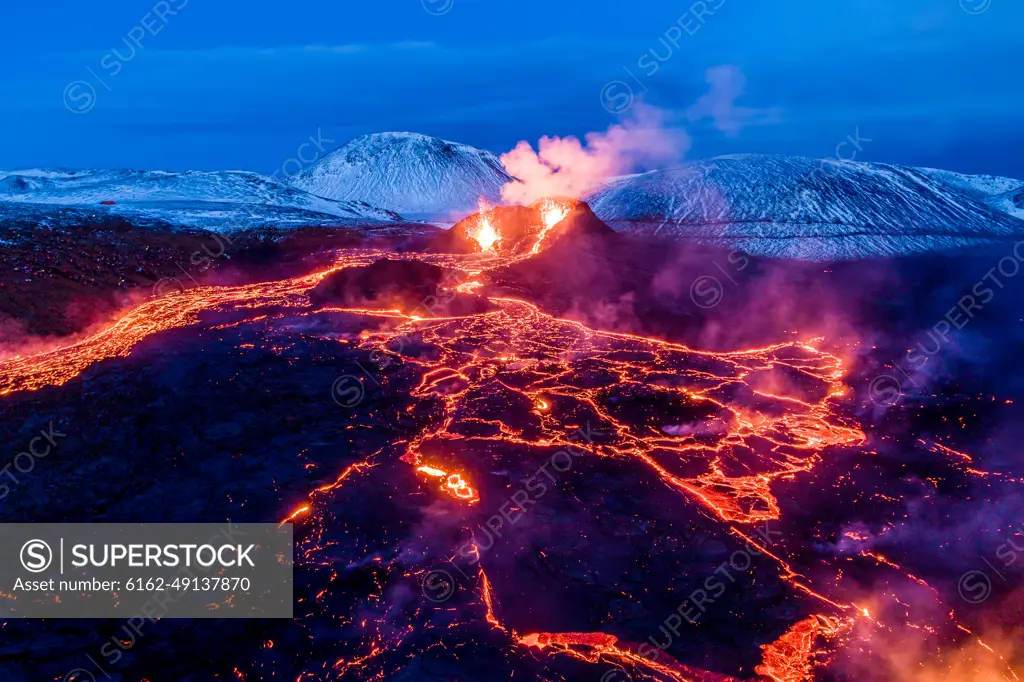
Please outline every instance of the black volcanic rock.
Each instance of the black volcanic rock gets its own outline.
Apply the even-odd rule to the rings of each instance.
[[[11,466],[0,510],[9,522],[279,522],[306,504],[309,512],[295,517],[295,619],[147,620],[138,638],[124,619],[7,621],[0,680],[34,682],[88,677],[100,659],[113,680],[267,679],[320,680],[331,669],[347,680],[656,679],[650,666],[619,672],[618,658],[591,663],[552,641],[573,633],[618,645],[661,666],[657,679],[749,680],[765,646],[807,617],[851,617],[798,588],[786,574],[799,571],[816,588],[831,594],[828,566],[839,566],[850,589],[877,585],[914,596],[935,593],[937,609],[935,634],[958,656],[961,636],[945,610],[958,599],[957,577],[1008,540],[982,526],[1001,499],[1015,519],[1021,470],[1015,425],[1021,424],[1023,341],[1008,337],[1019,321],[1022,279],[1017,277],[971,323],[1002,356],[963,353],[964,369],[931,396],[902,398],[885,416],[855,423],[875,440],[865,446],[822,450],[821,463],[771,486],[782,510],[779,520],[743,526],[768,551],[757,551],[691,494],[681,493],[627,453],[635,433],[716,445],[726,415],[718,400],[743,413],[805,415],[799,404],[766,396],[781,382],[812,401],[824,396],[822,383],[802,374],[810,355],[797,347],[771,353],[771,363],[735,357],[729,361],[678,350],[652,354],[649,344],[580,330],[531,315],[524,305],[507,302],[505,318],[437,326],[427,339],[413,332],[391,344],[338,343],[359,336],[373,316],[311,311],[253,297],[237,309],[209,308],[193,324],[152,335],[121,356],[96,363],[67,384],[4,396],[0,432]],[[727,288],[714,311],[729,310],[732,329],[743,323],[732,300],[769,289],[755,274],[759,264],[694,252],[687,258],[622,237],[608,240],[584,211],[571,217],[541,253],[518,264],[522,274],[618,287],[643,280],[613,267],[634,261],[654,284],[691,296],[691,278],[717,276]],[[939,289],[959,272],[966,292],[998,257],[899,268],[914,293],[887,296],[893,320],[932,325],[963,292]],[[755,472],[750,454],[777,448],[769,441],[721,448],[721,456],[684,456],[677,447],[651,450],[652,461],[680,476],[697,476],[715,466]],[[391,288],[422,294],[427,281],[449,288],[442,269],[383,260],[348,273],[378,294]],[[479,502],[468,505],[438,490],[438,483],[400,458],[417,438],[426,463],[461,473],[479,492]],[[971,628],[992,620],[1008,632],[1020,621],[1014,593],[999,593],[963,618]],[[25,476],[9,459],[49,425],[66,436]],[[897,290],[890,279],[871,289],[869,263],[837,267],[847,291],[875,299]],[[820,679],[887,681],[883,657],[850,640],[867,673]],[[971,453],[990,476],[973,475],[959,458],[921,450],[918,436]],[[886,599],[881,624],[911,623],[906,602]],[[665,387],[710,388],[711,402],[666,398]],[[882,543],[872,529],[887,529],[884,550],[908,575],[861,554]],[[332,399],[339,375],[348,391],[356,373],[366,377],[353,404]],[[968,522],[990,538],[975,555],[973,539],[953,535]],[[508,507],[541,479],[546,485],[517,512]],[[657,311],[664,323],[681,322],[677,299]],[[572,452],[541,435],[574,437],[589,434]],[[443,601],[427,589],[437,575],[451,586]],[[601,292],[581,292],[584,310],[598,311]],[[1004,447],[1005,463],[993,467],[992,440]],[[397,357],[386,369],[374,365],[383,348]],[[820,318],[803,287],[795,302]],[[852,397],[837,399],[837,417],[856,407]],[[688,610],[717,580],[723,591]],[[590,402],[574,387],[605,386]],[[538,632],[545,649],[523,645],[522,638]],[[116,662],[98,658],[100,650],[125,653]],[[507,518],[500,536],[489,531],[494,518]],[[549,404],[541,414],[533,395],[539,388]],[[474,557],[461,551],[471,536],[479,545]],[[861,396],[875,373],[851,385]],[[681,666],[710,671],[667,675]],[[877,353],[885,363],[904,351]],[[341,672],[337,661],[363,661]],[[756,299],[762,318],[773,310]],[[575,273],[591,258],[595,268]]]
[[[64,206],[0,201],[0,246],[0,346],[9,341],[17,344],[22,333],[40,336],[67,336],[107,320],[129,302],[153,295],[159,296],[206,284],[240,284],[294,277],[333,265],[335,250],[362,245],[402,252],[421,250],[442,231],[437,227],[410,222],[384,223],[355,227],[317,225],[212,233],[141,215],[125,217],[96,206],[96,210]],[[22,180],[7,179],[10,186]]]
[[[383,259],[364,267],[346,268],[328,275],[309,293],[310,300],[315,306],[368,307],[400,310],[405,313],[422,315],[425,309],[430,315],[462,315],[486,311],[489,307],[484,300],[477,297],[454,293],[454,288],[459,283],[457,277],[440,267],[418,261]]]
[[[577,202],[569,214],[559,223],[555,227],[547,238],[544,246],[546,250],[554,247],[577,246],[581,240],[589,247],[599,248],[616,246],[621,240],[618,234],[609,226],[594,214],[589,205],[583,202]]]
[[[309,295],[312,303],[319,306],[333,304],[347,306],[372,305],[376,307],[392,307],[409,310],[438,288],[444,276],[444,270],[436,266],[416,261],[380,260],[366,267],[348,268],[335,272],[325,278]]]
[[[493,273],[494,283],[526,287],[533,290],[572,295],[588,292],[592,300],[599,301],[606,295],[617,295],[642,285],[643,273],[637,271],[636,264],[649,264],[665,251],[662,247],[617,233],[595,215],[587,204],[581,202],[548,235],[539,253]]]

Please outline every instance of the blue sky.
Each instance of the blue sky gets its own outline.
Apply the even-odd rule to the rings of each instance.
[[[737,152],[789,153],[829,158],[848,135],[868,139],[856,158],[1024,177],[1024,89],[1020,85],[1024,4],[1016,0],[707,0],[614,2],[607,0],[388,0],[360,3],[337,0],[106,0],[99,2],[6,2],[0,9],[0,51],[7,59],[0,85],[0,168],[47,166],[274,170],[311,136],[323,135],[330,148],[365,132],[408,129],[505,152],[521,139],[603,130],[617,118],[603,105],[624,100],[601,98],[626,86],[648,102],[672,112],[694,138],[690,158]],[[734,104],[755,113],[741,127],[723,132],[709,119],[689,122],[684,113],[707,91],[706,70],[723,64],[736,68],[746,81]]]

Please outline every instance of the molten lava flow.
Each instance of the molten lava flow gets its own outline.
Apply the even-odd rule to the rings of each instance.
[[[543,226],[530,252],[530,255],[535,255],[539,253],[543,243],[548,234],[556,225],[567,217],[571,211],[570,206],[551,199],[546,199],[541,203],[540,210]]]
[[[927,449],[953,457],[961,459],[967,463],[973,463],[973,458],[969,455],[965,453],[949,448],[938,443],[926,441],[925,439],[918,438],[917,442],[921,444]]]
[[[865,434],[840,416],[844,369],[838,357],[807,344],[795,342],[733,352],[696,351],[683,345],[635,335],[601,331],[544,313],[534,303],[490,296],[491,311],[463,316],[421,319],[394,311],[348,308],[312,309],[307,294],[330,270],[288,280],[237,287],[202,287],[140,304],[106,330],[54,351],[0,362],[0,394],[62,385],[103,359],[127,356],[135,345],[157,332],[202,322],[201,313],[210,310],[256,319],[266,316],[267,308],[286,309],[289,315],[336,313],[377,317],[382,326],[360,336],[360,349],[370,351],[403,345],[394,341],[412,337],[428,351],[402,357],[403,368],[419,379],[409,396],[430,406],[431,420],[391,445],[416,472],[435,481],[451,515],[468,515],[480,498],[468,480],[478,462],[458,458],[499,446],[546,452],[571,446],[583,457],[607,457],[644,467],[662,485],[696,503],[783,568],[782,580],[847,615],[852,607],[809,588],[783,558],[783,550],[760,546],[738,527],[777,518],[782,514],[772,486],[814,469],[831,447],[861,444]],[[486,610],[479,618],[520,644],[592,662],[603,660],[637,667],[671,680],[723,680],[728,678],[688,668],[665,657],[652,661],[612,635],[601,633],[536,633],[519,637],[497,619],[497,591],[480,567],[480,594]],[[839,632],[839,621],[822,616],[801,621],[774,644],[766,646],[758,673],[779,682],[801,680],[809,673],[817,639]],[[349,465],[334,481],[311,491],[308,502],[283,514],[285,522],[301,520],[310,528],[302,540],[304,560],[314,564],[324,551],[323,535],[333,516],[324,512],[324,502],[355,474],[369,472],[379,451],[365,461]],[[481,272],[484,262],[502,264],[501,255],[420,254],[414,257],[468,274]],[[820,389],[808,396],[762,379],[774,375],[794,375]],[[337,267],[364,265],[383,256],[383,252],[353,251],[341,255]],[[493,251],[500,238],[484,214],[477,240],[482,250]],[[545,229],[533,246],[536,253],[566,207],[544,208]],[[367,665],[389,646],[375,643],[371,657],[339,660],[339,668]],[[585,442],[572,441],[569,436],[585,423],[599,436]],[[474,279],[464,284],[464,292],[480,286]]]
[[[280,522],[282,525],[289,522],[293,522],[300,517],[309,514],[312,510],[318,495],[326,494],[338,488],[354,473],[361,472],[371,467],[371,465],[365,462],[360,462],[349,466],[336,478],[335,482],[321,486],[313,490],[309,495],[310,503],[302,504]]]
[[[550,445],[567,445],[567,437],[550,409],[544,408],[555,396],[593,411],[612,435],[605,455],[635,458],[653,469],[666,484],[698,500],[725,521],[750,523],[778,517],[779,509],[770,489],[773,481],[809,470],[819,462],[822,448],[863,442],[863,432],[843,424],[833,414],[832,394],[842,387],[842,367],[839,359],[804,344],[790,343],[731,353],[696,352],[682,345],[639,336],[591,330],[578,323],[544,314],[535,305],[514,299],[491,298],[498,311],[460,317],[419,320],[390,311],[359,309],[358,313],[408,320],[391,330],[366,334],[364,347],[378,349],[406,334],[416,333],[440,352],[438,360],[414,359],[424,372],[416,397],[443,400],[448,420],[412,440],[403,459],[418,465],[421,444],[434,440],[463,439],[452,416],[464,413],[467,392],[492,384],[503,365],[521,357],[518,371],[532,371],[534,379],[515,391],[544,415],[539,424],[544,433],[540,440]],[[128,312],[109,329],[70,346],[34,356],[18,357],[0,364],[0,394],[65,383],[99,360],[127,355],[135,344],[157,332],[197,322],[201,310],[258,310],[267,306],[303,308],[309,305],[305,294],[331,270],[289,280],[238,287],[200,287],[178,295],[149,301]],[[715,442],[657,431],[616,414],[602,388],[587,388],[568,380],[580,366],[612,376],[622,391],[647,391],[666,401],[679,401],[719,412]],[[763,404],[736,406],[724,396],[754,373],[777,369],[791,370],[826,385],[825,397],[815,402],[754,391]],[[477,495],[458,473],[444,478],[444,489],[459,499],[474,501]],[[533,444],[515,427],[498,419],[496,441]],[[362,265],[380,256],[380,252],[357,251],[341,256],[339,267]],[[704,474],[681,476],[671,472],[679,464],[696,460],[708,463]],[[464,339],[475,338],[481,347],[500,345],[505,349],[494,357],[464,350]],[[741,473],[751,455],[760,461],[758,474]],[[459,261],[450,256],[423,257],[455,268]],[[720,375],[689,369],[698,365],[721,367]],[[677,370],[674,386],[661,379],[665,370]],[[709,429],[703,422],[688,429]],[[644,358],[630,361],[628,353]]]
[[[475,233],[474,238],[478,243],[483,251],[487,251],[494,250],[495,246],[500,240],[500,236],[489,219],[486,216],[481,219],[481,228]]]
[[[494,614],[494,603],[492,590],[490,582],[486,574],[481,567],[479,573],[481,579],[482,591],[482,596],[486,609],[486,619],[488,623],[495,627],[504,631],[504,627]],[[479,558],[479,550],[474,546],[477,556]]]
[[[463,480],[460,474],[454,473],[450,474],[443,470],[428,466],[419,466],[417,471],[441,480],[442,490],[455,497],[471,504],[476,503],[479,499],[475,491],[471,488],[467,482]]]
[[[842,381],[839,359],[801,346],[802,360],[789,359],[794,343],[735,353],[695,352],[685,346],[632,335],[593,331],[577,323],[545,315],[535,305],[512,299],[492,298],[501,311],[441,321],[415,321],[371,341],[373,345],[387,343],[391,335],[408,326],[443,353],[439,361],[424,364],[424,375],[416,395],[440,397],[445,403],[447,416],[466,412],[465,395],[492,382],[500,365],[522,357],[521,370],[535,374],[531,384],[516,390],[541,413],[549,412],[550,396],[559,395],[594,411],[613,432],[612,454],[635,457],[654,469],[665,483],[695,498],[726,521],[750,523],[777,518],[780,511],[769,487],[775,480],[809,470],[820,461],[820,450],[826,446],[858,444],[865,438],[862,431],[836,422],[828,394]],[[602,394],[603,389],[586,389],[570,381],[575,366],[590,367],[618,378],[617,386],[655,392],[667,400],[678,399],[705,404],[730,416],[736,426],[722,433],[714,445],[698,439],[653,434],[614,415]],[[776,367],[794,369],[826,385],[826,397],[815,403],[777,396],[765,396],[764,414],[736,408],[719,398],[732,385],[741,385],[750,374]],[[460,423],[447,419],[440,429],[422,435],[407,450],[408,461],[418,462],[419,447],[424,441],[457,439]],[[755,475],[730,474],[736,449],[753,449],[763,461],[763,472]],[[680,368],[683,380],[706,384],[704,389],[652,385],[648,377],[661,375],[659,368]],[[699,476],[679,477],[666,466],[671,456],[685,461],[700,458],[707,462],[708,472]],[[486,348],[501,341],[505,349],[499,356],[471,355],[458,350],[464,338],[480,339]],[[717,363],[728,369],[726,377],[685,370],[685,365]],[[499,419],[497,441],[521,442],[517,429]],[[552,445],[565,443],[565,433],[546,427],[542,419],[543,441]],[[610,354],[613,348],[652,356],[643,362],[618,359]],[[789,410],[775,417],[776,408],[785,406]]]
[[[296,307],[309,305],[305,294],[325,276],[336,269],[367,264],[386,256],[387,252],[376,250],[356,250],[342,256],[335,268],[314,274],[281,281],[233,287],[199,287],[176,294],[151,299],[129,310],[108,328],[74,343],[45,352],[25,357],[16,356],[0,363],[0,396],[19,391],[32,391],[48,386],[61,386],[95,363],[105,359],[128,356],[134,346],[155,333],[198,323],[200,312],[211,310],[254,310],[260,307]]]
[[[293,521],[300,516],[304,515],[310,511],[310,505],[302,505],[296,509],[284,519],[281,521],[281,525]]]
[[[474,280],[469,280],[471,281],[464,282],[456,286],[456,291],[460,293],[471,293],[482,286],[481,282]]]
[[[616,665],[642,667],[664,678],[678,682],[738,682],[735,678],[692,668],[675,661],[663,651],[657,651],[657,656],[640,654],[638,646],[622,643],[613,635],[601,633],[585,633],[566,632],[562,633],[531,633],[518,638],[519,645],[571,656],[590,663],[606,660]],[[625,674],[613,679],[630,679]]]
[[[810,679],[817,640],[821,638],[831,639],[850,626],[851,621],[843,621],[822,616],[812,616],[796,623],[774,643],[763,646],[763,664],[755,668],[756,673],[777,682],[804,682]]]

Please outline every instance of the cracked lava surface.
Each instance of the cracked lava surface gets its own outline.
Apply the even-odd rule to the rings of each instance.
[[[331,271],[398,256],[383,251],[355,250],[343,253],[332,270],[277,282],[230,287],[200,287],[138,304],[105,330],[52,351],[0,361],[0,393],[7,401],[43,389],[68,391],[82,373],[103,374],[107,361],[129,358],[136,346],[162,333],[189,328],[223,331],[286,324],[320,343],[341,344],[354,362],[343,370],[358,379],[356,409],[374,410],[372,395],[394,396],[394,437],[373,447],[354,445],[352,458],[271,520],[298,524],[296,623],[305,641],[276,644],[291,652],[287,664],[239,659],[232,673],[241,680],[295,679],[441,679],[459,669],[469,679],[606,679],[697,680],[766,679],[789,682],[810,679],[855,627],[890,629],[842,583],[849,557],[809,560],[798,538],[775,539],[769,525],[787,520],[776,491],[780,483],[799,486],[835,449],[862,447],[866,436],[848,412],[843,362],[812,339],[728,352],[699,351],[666,341],[594,329],[546,314],[529,301],[490,295],[490,311],[458,317],[417,316],[394,310],[312,307],[306,294]],[[475,277],[502,259],[477,255],[407,255],[457,271],[462,293],[481,289]],[[710,528],[698,552],[667,540],[676,513],[681,526]],[[781,601],[789,604],[759,632],[759,610]],[[355,319],[362,333],[338,336],[329,321]],[[565,531],[581,513],[595,520],[594,529]],[[747,609],[733,605],[747,592],[761,590]],[[345,518],[351,505],[373,506],[359,518]],[[733,548],[748,555],[741,571],[729,557]],[[478,667],[485,657],[498,662],[492,677]],[[705,651],[719,643],[731,639],[722,657]],[[643,616],[630,621],[629,603],[641,603]],[[689,644],[655,645],[673,634]],[[742,651],[742,666],[728,659],[730,650]],[[866,553],[854,560],[874,564],[878,557]],[[736,637],[715,630],[752,630]],[[730,665],[732,674],[710,672]],[[721,581],[709,582],[716,566]]]

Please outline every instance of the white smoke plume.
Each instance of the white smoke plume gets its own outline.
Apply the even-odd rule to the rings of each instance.
[[[502,187],[502,200],[507,203],[530,204],[544,197],[555,196],[578,198],[615,176],[677,164],[690,146],[690,139],[684,130],[670,126],[666,112],[639,102],[631,110],[631,115],[620,123],[612,125],[606,132],[589,132],[582,143],[577,137],[542,137],[536,150],[526,141],[521,141],[513,150],[502,155],[501,160],[507,172],[518,179]]]

